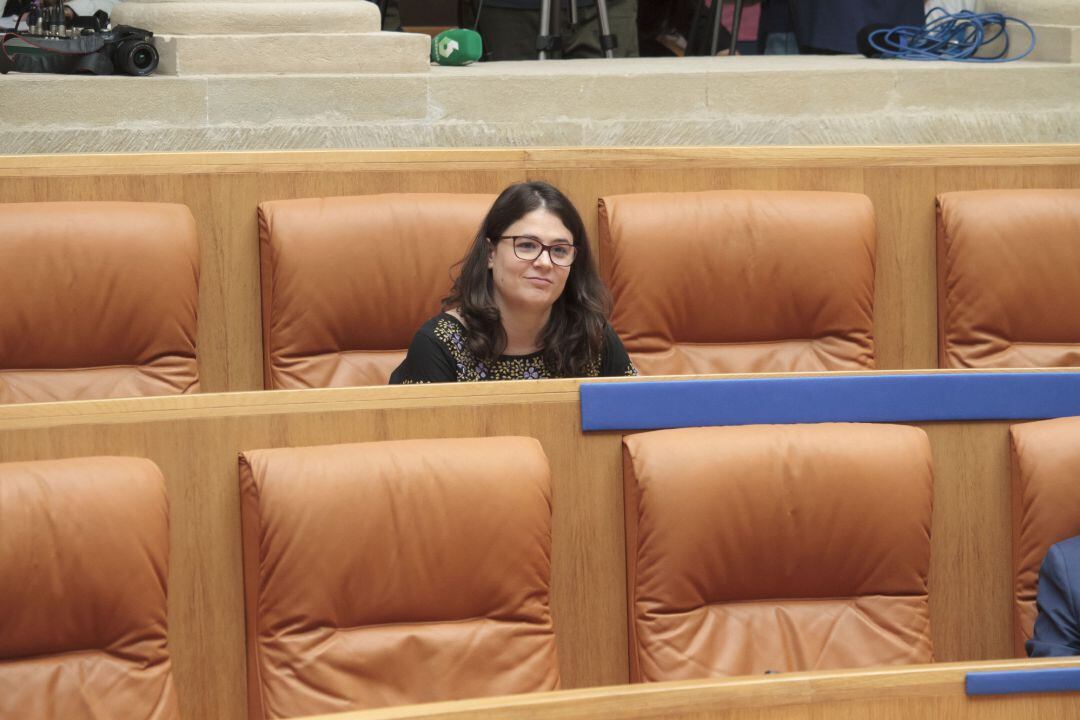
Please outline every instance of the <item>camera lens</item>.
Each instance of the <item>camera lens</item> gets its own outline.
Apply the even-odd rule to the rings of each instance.
[[[143,76],[148,75],[154,71],[158,65],[159,57],[158,53],[153,45],[148,42],[137,40],[122,42],[115,52],[115,65],[126,74],[137,76]]]

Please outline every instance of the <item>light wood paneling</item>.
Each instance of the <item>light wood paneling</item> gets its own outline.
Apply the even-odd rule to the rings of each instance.
[[[524,435],[539,438],[550,460],[554,486],[554,519],[552,601],[564,688],[627,682],[625,567],[621,480],[621,434],[580,432],[579,380],[552,381],[263,392],[5,406],[0,408],[0,461],[103,455],[130,455],[154,459],[167,478],[171,507],[170,640],[184,717],[241,720],[244,709],[244,643],[236,453],[247,449],[410,438]],[[1007,422],[928,424],[935,472],[931,583],[931,612],[937,660],[1001,659],[1011,655],[1009,488]],[[637,379],[612,379],[604,382],[641,382]]]
[[[517,387],[481,388],[478,395],[420,391],[416,388],[374,388],[351,391],[282,392],[0,407],[0,461],[93,455],[132,455],[154,459],[167,478],[171,513],[170,642],[184,717],[240,719],[244,711],[244,641],[236,458],[239,451],[258,448],[425,437],[524,435],[539,438],[551,462],[554,503],[552,602],[562,671],[567,687],[617,683],[627,679],[619,436],[582,436],[574,381],[534,384],[535,393]],[[458,386],[471,394],[476,388]]]
[[[937,366],[936,325],[935,185],[933,168],[909,167],[874,167],[865,169],[863,191],[874,204],[877,226],[877,244],[875,262],[875,296],[874,319],[876,366],[883,369],[933,367]]]
[[[933,197],[942,191],[1007,187],[1080,187],[1080,146],[927,146],[859,148],[689,148],[385,150],[0,157],[0,201],[111,199],[182,202],[193,209],[203,246],[198,346],[204,392],[262,388],[256,205],[270,199],[393,192],[496,192],[512,182],[542,178],[562,187],[578,206],[595,238],[597,199],[607,194],[722,189],[838,190],[866,193],[875,205],[879,231],[875,323],[878,369],[934,367],[936,360]]]
[[[940,662],[1011,657],[1012,653],[1012,622],[1005,619],[1011,611],[1011,521],[1008,422],[978,423],[940,423],[921,425],[930,438],[933,457],[934,480],[930,590],[934,659]]]
[[[1080,659],[944,665],[828,673],[797,673],[759,678],[663,683],[644,686],[604,688],[430,704],[321,716],[307,720],[449,720],[467,717],[479,720],[700,720],[800,720],[822,718],[833,720],[905,720],[920,719],[951,720],[1015,720],[1019,718],[1054,718],[1060,720],[1080,719],[1080,704],[1074,694],[1034,694],[969,698],[965,695],[964,680],[967,671],[1004,671],[1040,668],[1080,667]]]

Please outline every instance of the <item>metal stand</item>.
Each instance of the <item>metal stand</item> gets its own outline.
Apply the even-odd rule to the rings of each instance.
[[[553,53],[562,51],[561,25],[561,0],[555,0],[554,7],[551,0],[542,0],[540,11],[540,26],[537,40],[538,60],[547,60]],[[600,47],[606,58],[614,58],[614,50],[617,46],[617,38],[611,31],[606,0],[597,0],[597,17],[600,28]],[[577,24],[577,8],[575,0],[570,0],[571,20],[573,24]]]
[[[720,50],[719,43],[723,0],[713,0],[710,10],[711,29],[709,45],[709,54],[715,56]],[[743,6],[743,0],[734,0],[734,10],[729,51],[731,55],[737,54],[738,35],[741,23],[741,17]],[[696,7],[692,24],[696,23],[699,11]],[[703,0],[699,8],[704,5]]]
[[[743,0],[735,0],[734,10],[731,35],[732,35],[730,55],[737,55],[737,50],[738,38],[741,22],[741,15],[743,7]]]
[[[600,28],[600,47],[606,58],[614,58],[614,50],[617,46],[617,39],[615,35],[611,33],[606,0],[596,0],[597,4],[597,11]]]
[[[554,38],[549,34],[551,26],[551,0],[542,0],[540,12],[540,21],[539,34],[537,40],[538,60],[546,60],[549,54],[554,48]]]
[[[709,55],[713,56],[717,55],[719,48],[719,40],[721,25],[723,3],[722,0],[712,0],[711,11],[711,19],[710,48]]]

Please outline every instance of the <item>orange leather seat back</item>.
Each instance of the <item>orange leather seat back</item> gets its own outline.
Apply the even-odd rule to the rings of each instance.
[[[1014,425],[1010,429],[1012,464],[1012,512],[1014,588],[1014,652],[1019,657],[1026,657],[1024,642],[1031,638],[1037,613],[1036,602],[1038,576],[1044,557],[1052,544],[1080,534],[1080,418],[1072,417]]]
[[[874,367],[873,326],[875,227],[873,208],[868,198],[859,194],[822,192],[713,191],[709,192],[636,194],[601,198],[599,212],[602,274],[614,298],[612,323],[640,372],[647,375],[746,372],[856,370]]]
[[[1080,315],[1074,311],[1080,303],[1080,285],[1077,281],[1077,270],[1080,266],[1080,190],[992,190],[944,193],[937,200],[939,366],[946,368],[1037,367],[1080,366]]]
[[[243,550],[247,621],[250,718],[281,718],[402,704],[555,689],[558,681],[553,625],[549,609],[551,526],[550,474],[540,443],[530,438],[495,437],[477,439],[413,440],[251,451],[241,455]]]
[[[624,464],[631,680],[655,681],[911,663],[932,661],[927,581],[930,558],[932,475],[929,443],[923,430],[905,426],[846,424],[720,427],[665,430],[624,437]]]
[[[73,718],[109,718],[113,720],[169,720],[179,717],[167,646],[166,585],[168,570],[168,510],[164,481],[157,467],[150,460],[112,457],[0,463],[0,717],[66,720]]]
[[[93,399],[197,392],[196,323],[198,300],[199,254],[195,222],[186,205],[132,202],[0,203],[0,403]]]
[[[385,384],[422,324],[439,312],[441,299],[448,294],[452,284],[451,267],[462,259],[496,196],[447,194],[389,194],[264,202],[259,206],[263,335],[264,339],[264,384],[267,389],[327,387]]]

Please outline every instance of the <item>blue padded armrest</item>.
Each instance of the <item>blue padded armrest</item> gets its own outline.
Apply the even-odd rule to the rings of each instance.
[[[744,378],[648,382],[582,383],[580,390],[582,430],[643,430],[704,426],[836,422],[910,422],[992,420],[1030,420],[1080,415],[1080,371],[1076,372],[984,373],[954,373],[766,378]]]
[[[1057,668],[1005,671],[971,672],[966,675],[965,687],[967,695],[989,695],[1048,692],[1073,692],[1080,691],[1080,666],[1071,668]]]

